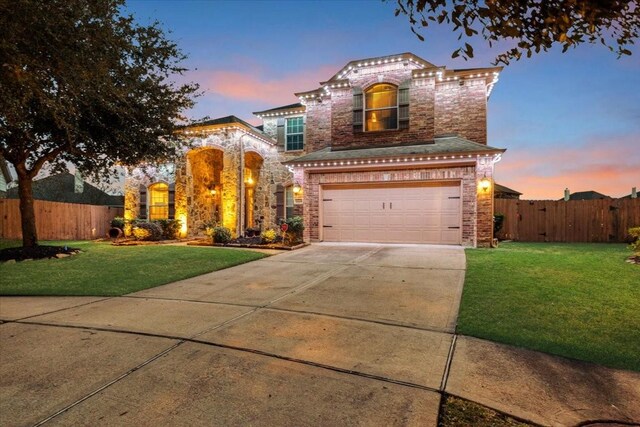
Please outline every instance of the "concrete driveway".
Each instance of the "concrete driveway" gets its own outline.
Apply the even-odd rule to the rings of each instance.
[[[46,420],[46,424],[77,425],[435,425],[447,362],[451,347],[464,276],[465,261],[463,248],[413,245],[402,246],[317,244],[310,247],[118,298],[4,298],[0,300],[0,341],[2,345],[0,369],[0,425],[33,425]]]

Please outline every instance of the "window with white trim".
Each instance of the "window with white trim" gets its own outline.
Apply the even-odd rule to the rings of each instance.
[[[288,186],[285,190],[285,218],[292,218],[294,215],[294,199],[293,186]]]
[[[303,117],[293,117],[286,119],[286,124],[285,128],[286,134],[286,142],[285,149],[286,151],[301,150],[304,148],[304,122]]]

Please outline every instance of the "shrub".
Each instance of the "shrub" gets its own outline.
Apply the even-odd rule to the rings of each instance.
[[[228,228],[221,226],[217,226],[212,229],[212,235],[214,243],[220,243],[225,244],[230,241],[232,236],[231,232]]]
[[[122,217],[114,217],[111,221],[110,225],[111,225],[112,228],[118,228],[122,230],[124,230],[125,226],[125,219]]]
[[[294,238],[294,240],[302,240],[303,233],[304,229],[304,224],[302,216],[296,216],[294,217],[288,218],[284,221],[288,226],[287,234],[288,234]]]
[[[640,253],[640,226],[638,227],[633,227],[628,230],[629,235],[634,239],[630,244],[629,246],[634,252],[639,253]]]
[[[179,234],[181,226],[181,221],[176,219],[162,219],[158,220],[155,220],[154,223],[158,224],[162,231],[162,238],[171,240],[177,238]]]
[[[152,222],[145,222],[137,221],[133,227],[133,233],[134,237],[138,240],[147,240],[154,241],[161,240],[162,236],[162,231],[161,227],[157,224]]]
[[[277,234],[276,230],[272,229],[268,229],[264,231],[263,231],[260,236],[262,241],[262,243],[272,243],[276,240],[277,236]]]
[[[500,213],[496,213],[493,218],[494,224],[494,236],[502,229],[504,222],[505,215]]]

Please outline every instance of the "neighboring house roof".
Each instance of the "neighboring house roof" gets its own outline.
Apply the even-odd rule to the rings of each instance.
[[[7,185],[13,181],[13,177],[7,161],[6,161],[2,155],[0,155],[0,173],[4,179],[4,181]]]
[[[611,199],[611,197],[600,193],[595,191],[584,191],[580,192],[575,192],[570,194],[569,200],[588,200],[607,199]],[[558,200],[565,200],[563,198]]]
[[[494,192],[497,193],[510,194],[519,196],[523,194],[522,193],[502,185],[495,183],[494,186]]]
[[[85,181],[82,192],[77,194],[74,190],[75,186],[75,176],[67,172],[66,172],[33,181],[33,191],[34,199],[60,202],[99,205],[121,206],[124,205],[124,196],[118,196],[110,195]],[[12,188],[7,191],[7,198],[18,198],[18,188]]]
[[[299,164],[311,162],[326,161],[335,161],[361,159],[382,159],[415,155],[420,156],[433,156],[455,154],[467,155],[478,154],[495,154],[504,152],[504,149],[500,149],[477,143],[456,136],[435,138],[433,141],[425,141],[421,143],[411,145],[391,146],[371,148],[334,150],[328,147],[291,160],[283,163],[288,164]]]
[[[305,112],[306,108],[303,104],[299,103],[295,103],[287,105],[273,108],[261,111],[253,112],[253,114],[259,117],[268,116],[275,116],[279,115],[297,113],[301,113]]]
[[[632,193],[625,196],[619,198],[621,199],[631,199],[633,194]],[[637,192],[636,194],[636,198],[640,198],[640,195],[639,197]]]

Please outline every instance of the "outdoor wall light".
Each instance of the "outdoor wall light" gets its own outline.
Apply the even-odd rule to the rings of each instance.
[[[487,179],[486,173],[483,178],[480,180],[479,185],[480,183],[480,188],[485,192],[486,192],[490,189],[491,183],[490,179],[488,177]]]
[[[292,191],[296,194],[300,193],[302,190],[302,189],[301,185],[297,182],[293,185]]]
[[[252,186],[254,183],[254,181],[252,177],[248,177],[246,181],[246,184],[250,186]]]

